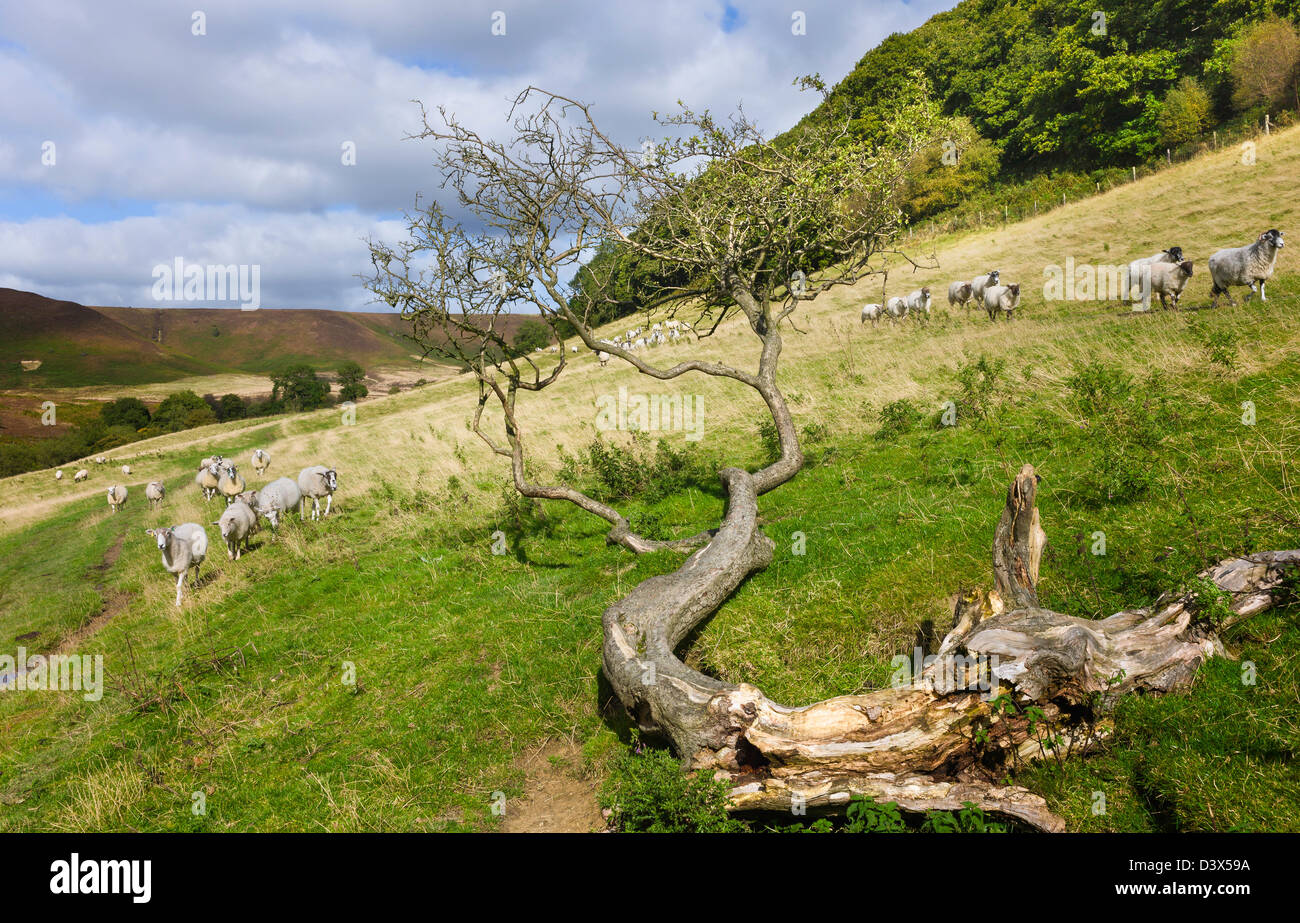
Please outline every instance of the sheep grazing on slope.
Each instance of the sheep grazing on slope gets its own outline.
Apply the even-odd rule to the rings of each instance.
[[[274,534],[281,517],[287,516],[288,512],[299,506],[302,496],[301,490],[296,482],[287,477],[282,477],[259,489],[258,494],[258,503],[255,510],[269,521]]]
[[[252,489],[245,491],[239,495],[237,499],[243,502],[256,511],[259,504],[259,491]]]
[[[223,464],[224,458],[219,454],[215,454],[203,459],[198,466],[200,470],[206,469],[215,464],[219,467]]]
[[[298,478],[298,485],[301,491],[300,503],[301,507],[300,518],[306,519],[305,511],[306,501],[311,498],[313,506],[312,521],[328,515],[332,501],[332,494],[337,488],[337,471],[318,465],[303,469]],[[321,514],[319,501],[321,497],[327,498],[324,514]]]
[[[74,482],[79,482],[88,479],[88,471],[85,469],[80,469],[75,473],[74,478]]]
[[[226,499],[228,505],[247,489],[245,481],[238,473],[235,465],[226,465],[219,478],[218,485],[218,490]]]
[[[227,548],[228,555],[231,560],[239,560],[243,550],[247,550],[249,537],[257,530],[257,515],[252,508],[241,500],[235,500],[227,508],[216,523]]]
[[[989,286],[999,285],[1000,281],[1000,270],[995,269],[983,275],[978,276],[971,281],[971,296],[974,301],[978,303],[983,303],[985,291]]]
[[[1284,245],[1282,231],[1272,229],[1263,233],[1256,242],[1245,247],[1224,249],[1217,252],[1209,258],[1208,265],[1212,282],[1212,307],[1216,307],[1220,295],[1227,294],[1231,305],[1236,303],[1228,289],[1233,285],[1247,285],[1254,294],[1257,285],[1261,301],[1266,301],[1265,283],[1274,273],[1278,254]]]
[[[264,475],[271,461],[270,455],[261,449],[257,449],[252,453],[251,462],[256,473],[260,476]]]
[[[961,306],[966,308],[968,312],[973,295],[972,283],[967,281],[955,281],[950,284],[948,294],[948,299],[950,306]]]
[[[886,311],[891,319],[891,323],[896,322],[901,319],[905,318],[908,312],[908,305],[906,299],[902,297],[895,296],[887,300],[886,305]]]
[[[1149,311],[1151,294],[1158,294],[1163,308],[1168,308],[1168,300],[1172,299],[1174,309],[1178,310],[1181,295],[1193,273],[1193,262],[1183,261],[1177,264],[1163,263],[1155,263],[1147,267],[1148,278],[1143,297],[1142,308]]]
[[[210,500],[216,494],[220,480],[220,470],[218,464],[214,462],[199,470],[196,476],[196,484],[201,488],[205,500]]]
[[[999,312],[1003,313],[1009,321],[1013,319],[1013,311],[1019,306],[1021,285],[1017,283],[1009,285],[994,285],[986,287],[984,291],[984,303],[990,320],[995,322]]]
[[[909,293],[906,297],[908,312],[919,318],[929,319],[931,304],[931,290],[928,286]]]
[[[118,512],[126,503],[128,493],[126,487],[118,485],[114,485],[107,488],[107,501],[113,513]]]
[[[163,483],[156,481],[152,481],[147,484],[145,490],[145,495],[151,509],[162,503],[165,497],[166,489]]]
[[[62,480],[64,476],[64,472],[61,470],[57,470],[54,476],[56,480]]]
[[[176,607],[181,605],[183,583],[186,573],[192,568],[194,572],[194,586],[197,586],[198,570],[206,555],[208,540],[205,530],[197,523],[186,523],[163,529],[147,529],[146,533],[154,537],[161,554],[164,567],[168,572],[177,575],[176,592]]]
[[[596,355],[600,365],[602,368],[606,366],[612,355],[602,350],[596,353]]]
[[[104,456],[96,456],[93,460],[95,464],[102,465],[107,462],[107,458]]]
[[[1139,289],[1138,297],[1145,303],[1149,305],[1150,282],[1150,267],[1160,263],[1177,264],[1183,262],[1183,252],[1181,247],[1173,246],[1154,255],[1132,261],[1129,265],[1127,271],[1127,284],[1126,291],[1132,299],[1134,287]]]
[[[129,465],[122,465],[121,470],[122,474],[129,476],[131,473],[131,469]]]
[[[872,323],[873,327],[877,326],[883,315],[883,306],[877,303],[872,303],[864,306],[861,311],[860,316],[860,323],[864,325],[869,319]]]

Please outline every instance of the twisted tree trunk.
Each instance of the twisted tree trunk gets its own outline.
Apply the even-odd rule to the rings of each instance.
[[[1010,762],[1044,756],[1044,734],[1061,735],[1071,753],[1087,748],[1101,733],[1095,724],[1121,696],[1137,691],[1166,692],[1187,684],[1204,659],[1225,653],[1216,628],[1198,617],[1192,595],[1166,595],[1153,607],[1127,610],[1095,622],[1041,609],[1035,592],[1044,538],[1036,506],[1037,474],[1026,464],[1011,486],[993,546],[994,590],[969,592],[958,601],[952,630],[920,674],[897,686],[793,708],[772,702],[754,685],[726,683],[687,667],[674,653],[687,634],[715,611],[746,577],[770,564],[774,544],[758,529],[755,477],[732,467],[720,472],[730,501],[715,537],[674,573],[650,578],[604,612],[604,672],[643,730],[664,734],[691,768],[711,770],[730,780],[733,810],[774,810],[837,805],[857,795],[895,802],[904,810],[957,809],[967,802],[1042,830],[1061,831],[1065,826],[1040,797],[1020,787],[996,785]],[[1232,596],[1233,623],[1268,608],[1286,573],[1300,564],[1300,551],[1275,551],[1226,560],[1202,574]]]

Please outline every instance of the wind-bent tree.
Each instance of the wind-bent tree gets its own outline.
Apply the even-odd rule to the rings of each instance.
[[[408,239],[397,243],[370,242],[375,271],[367,286],[407,316],[425,349],[451,358],[476,377],[479,395],[472,426],[494,453],[508,459],[515,489],[525,497],[568,501],[609,523],[608,541],[637,553],[667,548],[692,553],[676,572],[648,579],[604,612],[603,672],[643,729],[665,734],[687,765],[728,775],[735,808],[788,808],[794,802],[833,805],[861,793],[911,809],[959,808],[966,800],[1048,830],[1063,826],[1035,794],[994,784],[1007,760],[1030,755],[1047,727],[1085,745],[1096,729],[1079,714],[1135,689],[1164,689],[1186,680],[1200,659],[1223,649],[1187,598],[1094,623],[1039,609],[1035,589],[1042,538],[1034,502],[1037,479],[1028,465],[1012,486],[994,544],[995,591],[965,595],[939,657],[918,676],[876,692],[792,709],[770,701],[754,686],[725,682],[687,667],[675,652],[688,633],[716,610],[746,577],[771,563],[774,543],[758,529],[758,497],[792,479],[804,464],[796,429],[777,379],[784,332],[794,330],[799,303],[869,274],[903,227],[897,195],[917,156],[940,139],[944,123],[924,96],[900,101],[878,146],[853,143],[844,120],[828,119],[776,144],[741,112],[724,121],[686,109],[661,121],[669,136],[631,149],[618,145],[597,126],[586,104],[530,87],[514,101],[509,139],[487,138],[443,110],[417,137],[435,142],[435,162],[468,227],[435,202],[408,216]],[[718,528],[667,542],[636,535],[623,513],[567,484],[541,483],[528,462],[528,396],[556,384],[568,364],[565,350],[541,364],[508,343],[507,314],[535,314],[559,342],[572,335],[660,381],[695,373],[726,378],[751,387],[777,430],[780,456],[755,472],[729,466],[718,472],[727,494],[727,508]],[[643,312],[666,319],[685,311],[702,339],[734,317],[753,335],[754,365],[744,368],[696,357],[665,367],[598,338],[590,321],[628,294],[620,282],[586,272],[581,300],[564,283],[591,254],[614,247],[648,267],[636,297]],[[1211,576],[1257,609],[1293,559],[1287,552],[1226,563]],[[1000,700],[980,693],[993,671],[1008,691]]]

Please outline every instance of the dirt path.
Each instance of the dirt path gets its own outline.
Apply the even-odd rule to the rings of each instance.
[[[96,591],[104,598],[99,612],[60,642],[53,653],[62,654],[68,653],[76,648],[84,641],[98,632],[105,624],[126,607],[133,597],[131,593],[107,587],[102,579],[95,586]],[[120,557],[125,537],[123,532],[103,556],[100,563],[91,567],[90,571],[102,575],[107,573]]]
[[[605,826],[597,798],[595,781],[581,775],[582,755],[580,747],[570,742],[550,743],[519,761],[527,776],[524,798],[509,803],[502,828],[506,833],[585,833],[602,831]]]

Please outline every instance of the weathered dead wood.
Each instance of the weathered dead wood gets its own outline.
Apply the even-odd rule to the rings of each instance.
[[[1026,464],[1011,486],[993,546],[994,591],[966,593],[956,605],[953,629],[920,675],[888,688],[792,708],[772,702],[754,685],[726,683],[685,666],[674,652],[684,637],[719,606],[745,577],[770,563],[773,544],[758,530],[755,481],[746,472],[729,468],[721,474],[730,498],[727,513],[713,540],[673,573],[652,578],[605,611],[604,669],[615,690],[644,729],[664,733],[692,768],[713,771],[734,782],[730,800],[735,810],[789,810],[792,805],[835,806],[861,794],[914,811],[960,808],[965,801],[1048,832],[1065,828],[1040,797],[1024,789],[993,784],[1012,760],[1042,755],[1042,724],[1068,733],[1080,706],[1102,716],[1120,696],[1137,691],[1166,692],[1187,683],[1204,659],[1225,654],[1215,627],[1199,619],[1188,595],[1168,595],[1152,607],[1125,611],[1095,622],[1041,609],[1035,593],[1044,538],[1036,506],[1037,474]],[[1277,551],[1226,560],[1202,574],[1233,596],[1234,621],[1267,609],[1287,572],[1300,565],[1300,551]],[[993,704],[1001,692],[1007,701],[1036,706],[1038,728],[1023,712]]]

